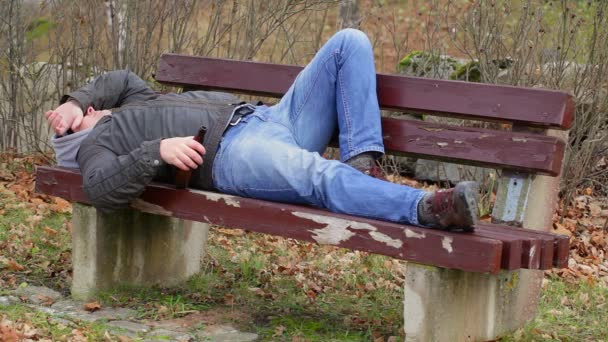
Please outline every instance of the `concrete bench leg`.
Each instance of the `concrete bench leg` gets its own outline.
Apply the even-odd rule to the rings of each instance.
[[[101,214],[93,207],[76,203],[73,207],[72,232],[73,249],[72,253],[73,273],[72,296],[78,299],[88,299],[100,290],[109,289],[121,284],[140,285],[148,285],[159,284],[171,286],[183,282],[193,275],[200,271],[201,263],[208,232],[208,224],[195,222],[141,212],[136,210],[126,210],[110,214]]]
[[[503,272],[497,275],[466,272],[416,264],[408,263],[405,277],[404,314],[406,341],[483,341],[494,340],[501,336],[522,326],[535,315],[543,273],[542,271],[521,270],[512,272]]]
[[[494,275],[466,272],[408,263],[405,275],[404,313],[406,341],[483,341],[492,340],[521,327],[535,316],[539,302],[543,275],[543,271],[521,270]],[[497,197],[492,214],[493,222],[506,223],[531,229],[542,230],[552,226],[552,216],[555,211],[560,178],[503,171],[498,183]],[[560,137],[567,142],[567,132],[547,130],[547,135]]]

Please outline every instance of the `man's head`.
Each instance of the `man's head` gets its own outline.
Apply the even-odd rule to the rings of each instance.
[[[95,110],[93,107],[89,106],[79,125],[75,126],[72,126],[73,133],[61,136],[55,136],[53,139],[53,146],[55,150],[57,162],[59,166],[74,168],[79,168],[76,159],[77,153],[83,140],[87,137],[99,120],[106,115],[111,115],[111,111],[107,110]]]
[[[111,110],[96,110],[91,106],[89,106],[82,120],[81,124],[77,127],[73,129],[74,132],[78,132],[94,127],[97,123],[102,117],[107,115],[111,115]]]

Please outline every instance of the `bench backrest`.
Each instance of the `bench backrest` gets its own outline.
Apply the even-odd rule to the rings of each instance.
[[[572,97],[566,92],[549,90],[430,79],[393,75],[377,74],[377,87],[379,103],[381,108],[486,121],[495,121],[511,123],[519,129],[527,127],[540,128],[569,129],[572,124],[574,108]],[[564,142],[558,138],[541,134],[474,128],[466,128],[418,121],[383,118],[383,133],[386,150],[390,153],[410,155],[460,163],[556,176],[560,173],[565,147]],[[221,90],[246,94],[281,97],[287,90],[303,67],[172,54],[163,54],[155,77],[158,82],[191,90]]]

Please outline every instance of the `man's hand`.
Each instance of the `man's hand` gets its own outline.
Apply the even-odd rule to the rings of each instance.
[[[204,146],[193,139],[193,135],[188,137],[180,137],[165,139],[162,140],[160,144],[160,154],[162,159],[167,163],[173,165],[182,170],[187,171],[191,169],[195,169],[204,162],[202,157],[206,152]]]
[[[48,124],[58,136],[62,136],[70,129],[76,131],[82,122],[84,114],[79,105],[73,101],[69,101],[54,109],[56,110],[47,111],[45,115]]]

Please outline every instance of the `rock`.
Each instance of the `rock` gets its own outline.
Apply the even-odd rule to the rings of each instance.
[[[7,296],[0,296],[0,306],[7,306],[13,304],[17,304],[21,302],[20,299],[14,296],[9,295]]]
[[[250,342],[257,341],[259,337],[256,333],[239,332],[235,332],[233,333],[227,333],[218,335],[211,337],[211,341],[218,342]]]
[[[415,51],[405,56],[399,63],[398,68],[399,73],[412,76],[442,79],[447,79],[459,68],[460,64],[458,60],[449,56],[420,51]]]
[[[194,337],[189,334],[182,333],[164,329],[157,329],[145,335],[145,341],[179,341],[177,342],[193,341]]]
[[[55,310],[49,307],[44,306],[30,305],[30,307],[40,312],[50,315],[55,315],[59,313]]]
[[[220,342],[249,342],[256,341],[260,338],[256,333],[241,332],[233,327],[228,325],[215,325],[207,327],[204,331],[199,332],[196,337],[201,340],[207,341]]]
[[[15,295],[19,297],[26,297],[27,301],[33,304],[38,304],[51,303],[61,299],[62,295],[58,292],[46,287],[27,285],[29,286],[18,287],[14,292]]]
[[[112,321],[106,324],[108,326],[117,333],[125,335],[129,337],[135,337],[139,334],[143,334],[148,332],[152,329],[149,326],[134,322],[121,320],[119,321]]]
[[[420,159],[416,161],[415,175],[415,179],[420,180],[437,182],[440,181],[448,181],[453,184],[466,180],[473,180],[481,183],[491,174],[496,172],[492,169],[483,168],[472,166],[428,160]]]
[[[83,309],[84,303],[71,300],[65,300],[56,303],[51,306],[51,310],[56,310],[57,314],[64,315],[77,320],[89,322],[93,322],[101,319],[108,320],[124,320],[135,315],[135,311],[127,308],[113,308],[109,307],[107,308],[103,307],[99,310],[94,312],[89,312]]]

